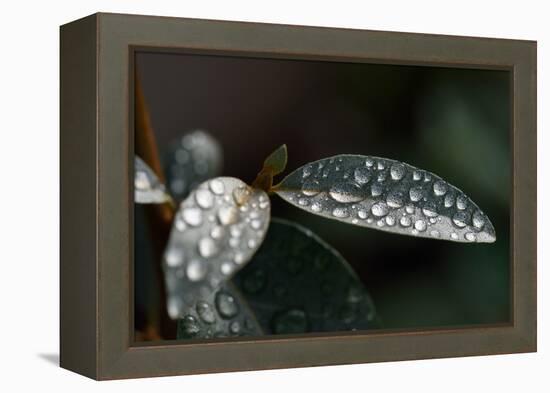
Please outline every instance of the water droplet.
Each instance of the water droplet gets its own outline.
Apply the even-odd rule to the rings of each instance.
[[[453,216],[452,220],[453,222],[457,227],[462,228],[466,226],[467,224],[468,219],[468,215],[463,211],[459,211]]]
[[[187,207],[189,208],[184,208],[181,214],[184,221],[189,225],[194,226],[198,226],[202,224],[202,212],[200,208],[192,207]]]
[[[234,265],[231,262],[227,261],[226,261],[221,264],[220,269],[221,273],[226,276],[231,274],[233,270]]]
[[[454,232],[452,234],[451,232],[451,237],[453,240],[457,240],[458,238],[458,234]]]
[[[316,201],[311,206],[311,210],[315,212],[320,212],[322,210],[322,206],[320,202]]]
[[[181,232],[183,232],[187,227],[185,223],[182,218],[178,217],[176,217],[175,222],[176,229]]]
[[[413,214],[415,211],[415,207],[412,205],[407,205],[405,209],[406,213],[411,214]]]
[[[377,181],[380,182],[384,182],[386,179],[386,173],[384,172],[380,172],[377,177]]]
[[[417,231],[421,232],[425,231],[427,227],[427,225],[426,221],[422,220],[418,220],[414,223],[414,227]]]
[[[476,241],[476,237],[475,233],[469,232],[464,235],[466,240],[470,242],[472,242]]]
[[[237,205],[243,205],[247,202],[251,195],[250,187],[246,186],[239,186],[241,187],[236,187],[233,191],[233,198]]]
[[[312,165],[308,165],[303,168],[303,177],[305,178],[311,175],[313,170],[313,169]]]
[[[220,195],[224,193],[225,189],[224,183],[220,180],[216,179],[214,179],[209,182],[209,187],[211,191],[215,194]]]
[[[214,239],[219,239],[223,237],[225,231],[224,231],[223,227],[219,226],[214,226],[210,232],[210,236]]]
[[[456,201],[456,205],[459,210],[465,210],[467,206],[467,198],[465,195],[461,194],[460,193],[457,197]]]
[[[438,216],[436,204],[432,202],[429,202],[425,204],[422,209],[423,214],[427,217],[436,217]]]
[[[233,206],[229,206],[225,205],[220,207],[217,214],[219,222],[223,225],[225,226],[233,224],[237,222],[239,218],[239,213],[237,209]]]
[[[231,333],[233,334],[237,334],[241,331],[241,327],[239,321],[234,321],[230,323],[229,328]]]
[[[371,167],[374,165],[374,160],[370,157],[366,159],[365,164],[366,166],[370,168]]]
[[[213,256],[218,253],[219,250],[217,245],[215,241],[210,237],[204,237],[199,240],[198,245],[198,250],[200,255],[204,258],[209,258]]]
[[[411,218],[407,216],[403,216],[405,217],[401,217],[399,222],[401,226],[406,227],[410,227],[412,223]]]
[[[259,208],[262,209],[266,209],[269,205],[269,201],[263,201],[259,203]]]
[[[196,202],[200,207],[204,209],[208,209],[212,207],[214,203],[214,196],[209,190],[205,189],[198,189],[195,193],[195,198]]]
[[[145,171],[139,171],[135,172],[135,180],[134,185],[136,189],[145,190],[150,188],[151,186],[148,175]]]
[[[320,191],[320,186],[318,181],[316,180],[308,180],[306,181],[305,181],[302,187],[302,193],[306,196],[312,196],[317,195]]]
[[[236,316],[239,310],[239,307],[234,297],[224,292],[221,291],[216,294],[215,301],[216,307],[220,315],[225,319],[234,318],[232,317]]]
[[[211,324],[215,322],[215,313],[211,305],[208,303],[204,301],[198,301],[195,308],[198,315],[201,320],[206,323]]]
[[[433,188],[434,194],[437,196],[442,196],[446,193],[448,188],[446,183],[444,181],[440,180],[439,180],[434,183]]]
[[[247,243],[248,247],[251,249],[255,248],[257,244],[256,240],[254,239],[249,239]]]
[[[298,200],[298,204],[301,206],[307,206],[309,204],[309,200],[306,198],[301,198]]]
[[[380,184],[376,183],[371,186],[371,195],[374,197],[380,196],[382,194],[383,190],[382,186]]]
[[[399,208],[403,206],[404,202],[404,197],[403,193],[399,191],[393,190],[387,195],[386,202],[390,207],[395,208]]]
[[[432,230],[430,233],[431,236],[435,238],[439,238],[440,236],[440,232],[436,230]]]
[[[480,211],[475,211],[472,218],[473,225],[478,229],[482,229],[485,224],[485,219],[483,215]]]
[[[385,221],[388,226],[394,226],[396,221],[395,217],[390,215],[389,215],[385,217]]]
[[[384,170],[385,168],[385,166],[383,162],[381,161],[380,160],[377,164],[377,169],[380,170]]]
[[[410,201],[416,202],[420,201],[423,197],[424,195],[424,192],[422,188],[420,187],[414,187],[409,190]]]
[[[362,219],[366,219],[368,216],[368,212],[366,210],[362,209],[360,209],[357,214],[358,214],[358,217]]]
[[[180,325],[181,335],[186,338],[196,337],[200,332],[200,326],[196,318],[191,315],[186,315],[179,321]]]
[[[170,267],[177,267],[182,265],[184,261],[184,250],[182,249],[172,247],[167,250],[165,257],[166,265]]]
[[[251,221],[250,225],[252,228],[257,230],[261,228],[262,223],[259,219],[255,219]]]
[[[427,182],[431,181],[431,175],[427,172],[425,172],[424,177],[424,181]]]
[[[186,271],[188,279],[192,281],[198,281],[203,280],[206,275],[207,271],[207,267],[202,261],[198,260],[191,260],[187,266]]]
[[[370,170],[366,167],[362,166],[363,167],[357,167],[354,172],[354,177],[357,183],[361,185],[365,184],[369,182],[371,178]]]
[[[332,215],[339,218],[345,218],[349,216],[349,213],[347,208],[343,207],[337,207],[332,211]]]
[[[358,202],[364,200],[366,197],[357,183],[350,182],[343,183],[337,184],[330,189],[329,194],[333,199],[339,202],[345,203],[349,203]]]
[[[416,171],[413,171],[413,175],[412,176],[414,181],[418,181],[421,180],[422,176],[422,172],[418,170],[414,170]]]
[[[444,202],[444,206],[447,208],[449,208],[453,206],[455,202],[455,200],[454,195],[449,193],[450,194],[445,195]]]
[[[386,216],[389,212],[389,209],[386,203],[382,202],[380,202],[375,204],[371,207],[371,211],[374,216],[378,217],[382,217]]]
[[[392,165],[390,171],[391,177],[392,179],[397,181],[402,179],[404,175],[406,170],[404,165],[402,164],[397,163]]]
[[[352,224],[356,224],[360,221],[359,220],[355,218],[351,220]]]
[[[379,227],[383,227],[385,225],[385,221],[382,219],[377,221],[377,226]]]
[[[303,333],[307,331],[308,325],[307,321],[307,317],[304,311],[299,309],[291,309],[281,313],[277,313],[274,317],[272,321],[272,329],[275,334],[292,334]]]
[[[237,238],[241,236],[242,235],[242,231],[240,227],[238,226],[231,226],[230,229],[230,235]]]

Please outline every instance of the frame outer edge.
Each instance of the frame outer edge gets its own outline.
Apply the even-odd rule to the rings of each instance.
[[[97,117],[97,15],[92,15],[60,27],[60,366],[64,368],[94,379],[98,379],[98,359],[97,298],[98,294],[97,281],[98,274],[97,255]]]

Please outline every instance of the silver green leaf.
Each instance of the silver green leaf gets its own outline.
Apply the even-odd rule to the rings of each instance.
[[[145,204],[159,204],[171,201],[171,197],[166,191],[165,187],[159,180],[157,176],[153,171],[142,159],[135,155],[134,172],[135,176],[134,181],[134,199],[136,203]]]
[[[163,259],[163,263],[168,295],[168,310],[171,317],[177,319],[183,312],[220,285],[248,262],[263,241],[270,219],[270,199],[264,191],[251,188],[239,179],[227,177],[217,177],[201,184],[181,203],[175,218]]]
[[[184,135],[173,143],[167,153],[163,155],[164,168],[166,175],[168,188],[171,194],[178,201],[182,200],[194,189],[201,183],[209,179],[220,175],[222,169],[223,159],[223,151],[221,145],[212,135],[205,131],[201,130],[196,130]]]
[[[496,238],[495,230],[489,219],[470,198],[461,191],[434,174],[391,159],[358,155],[339,155],[310,163],[294,171],[272,190],[285,200],[298,207],[314,214],[351,224],[399,234],[462,242],[494,242]]]

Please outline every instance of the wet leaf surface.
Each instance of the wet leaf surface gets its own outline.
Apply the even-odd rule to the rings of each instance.
[[[140,158],[136,156],[134,166],[135,179],[134,180],[134,198],[136,203],[147,204],[158,204],[167,202],[171,200],[170,196],[166,191],[165,187],[159,180],[157,176],[149,166]]]
[[[461,242],[494,242],[496,238],[495,230],[489,219],[470,198],[460,190],[434,174],[394,160],[376,157],[356,155],[339,155],[310,163],[294,171],[275,187],[274,191],[285,200],[300,208],[317,215],[351,224],[400,234]]]
[[[378,327],[374,305],[367,291],[345,259],[333,248],[307,229],[295,223],[273,218],[263,244],[253,258],[232,280],[241,293],[266,334],[293,334],[311,332],[322,332],[372,329]]]
[[[163,265],[167,289],[169,315],[174,319],[180,317],[184,311],[194,306],[196,302],[209,294],[246,264],[262,243],[270,221],[270,202],[266,193],[260,190],[252,189],[239,179],[227,177],[217,177],[201,184],[181,203],[175,218],[163,259]]]

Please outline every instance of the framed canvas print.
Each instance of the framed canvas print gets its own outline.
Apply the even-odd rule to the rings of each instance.
[[[61,366],[96,379],[110,379],[536,351],[536,42],[526,41],[185,19],[100,13],[61,26]]]

